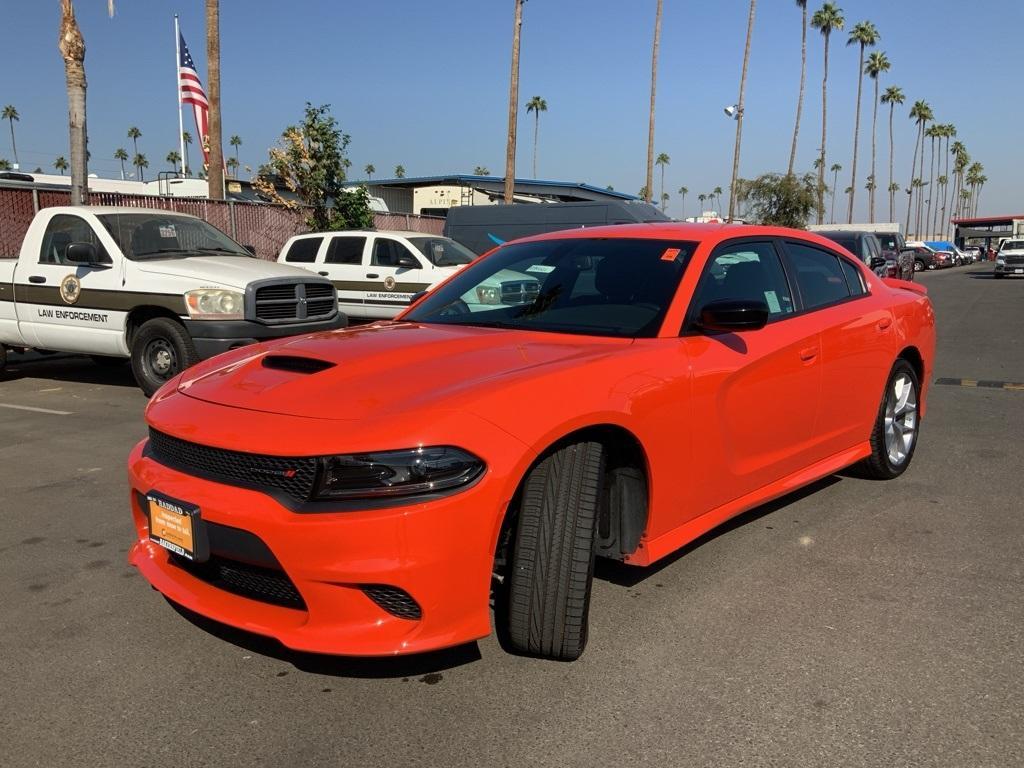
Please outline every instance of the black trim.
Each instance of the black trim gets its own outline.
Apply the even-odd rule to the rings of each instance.
[[[844,299],[808,308],[804,306],[804,299],[795,280],[791,280],[791,286],[796,289],[796,293],[799,303],[799,310],[785,317],[797,317],[863,299],[872,295],[868,281],[863,279],[863,274],[862,279],[864,283],[864,292],[855,296],[851,295]],[[864,267],[863,263],[855,259],[852,259],[816,242],[803,241],[792,238],[775,238],[780,246],[784,262],[787,268],[787,272],[791,272],[793,268],[790,263],[791,255],[786,248],[788,243],[799,245],[816,249],[832,255],[838,259],[845,259],[856,266]],[[845,283],[846,279],[845,271],[843,273]]]
[[[193,341],[196,350],[202,360],[238,347],[273,339],[316,332],[335,330],[348,327],[348,316],[339,311],[332,319],[308,323],[274,326],[267,326],[253,321],[243,320],[221,321],[193,320],[184,320],[183,324]]]

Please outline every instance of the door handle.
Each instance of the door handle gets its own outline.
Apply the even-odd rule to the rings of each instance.
[[[366,277],[371,279],[375,279],[379,278],[379,274],[375,273],[370,273],[366,274]]]
[[[811,362],[818,356],[818,347],[808,347],[800,351],[799,354],[800,359],[804,362]]]
[[[321,276],[328,276],[329,273],[326,271],[320,271],[317,273]]]
[[[877,327],[879,331],[884,331],[888,329],[892,324],[892,318],[886,317],[888,318],[884,318],[877,323]]]
[[[33,275],[28,277],[29,283],[37,284],[41,284],[46,282],[46,278],[43,276],[37,275]]]

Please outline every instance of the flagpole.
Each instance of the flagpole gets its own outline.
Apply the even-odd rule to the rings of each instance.
[[[186,155],[185,148],[183,122],[182,101],[180,81],[180,64],[181,60],[180,51],[180,38],[179,19],[177,14],[174,15],[176,60],[175,67],[175,77],[178,107],[179,129],[178,134],[181,160],[183,172],[186,170],[185,161]]]

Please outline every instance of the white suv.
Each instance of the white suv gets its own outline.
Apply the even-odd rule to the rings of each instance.
[[[994,272],[994,278],[1001,278],[1005,275],[1015,275],[1024,276],[1024,238],[1002,240],[996,258]]]

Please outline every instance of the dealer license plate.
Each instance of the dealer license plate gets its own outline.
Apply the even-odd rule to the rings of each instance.
[[[1015,274],[1024,274],[1024,268],[1018,268],[1014,270]]]
[[[168,550],[190,560],[206,560],[205,541],[202,536],[200,510],[197,506],[161,495],[150,493],[147,497],[149,516],[149,535],[151,540]]]

